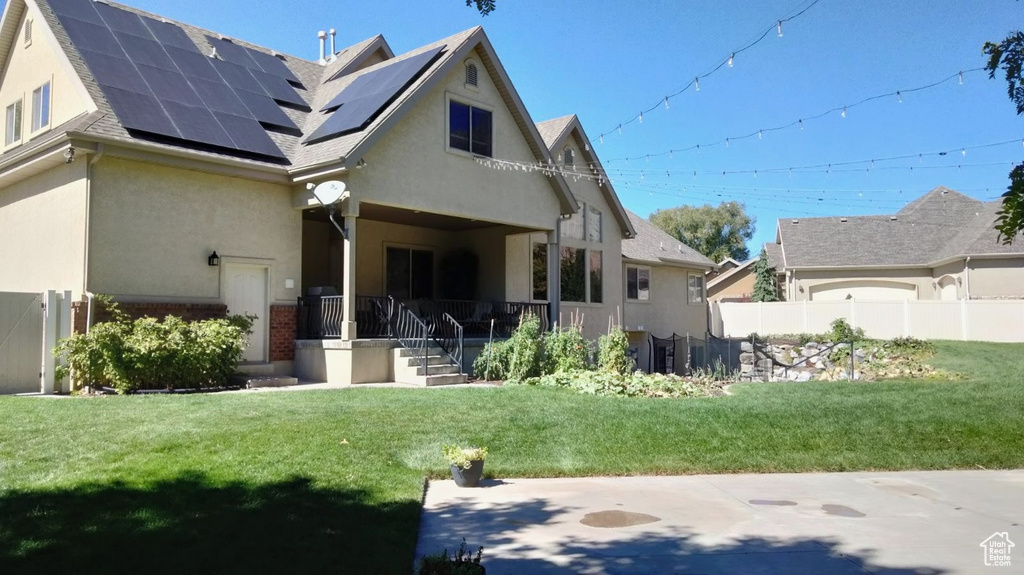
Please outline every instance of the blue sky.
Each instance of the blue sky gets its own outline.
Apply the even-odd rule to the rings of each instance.
[[[237,0],[124,0],[137,7],[306,58],[317,57],[316,31],[333,27],[339,30],[339,48],[381,32],[398,53],[482,23],[535,122],[575,112],[592,138],[610,131],[595,147],[610,173],[624,205],[641,214],[676,205],[744,201],[758,222],[751,249],[773,239],[776,218],[890,213],[927,190],[941,184],[987,200],[1005,191],[1010,166],[1024,157],[1024,123],[1007,99],[1005,80],[990,80],[984,72],[965,73],[962,85],[956,78],[936,88],[883,99],[803,124],[749,139],[646,160],[645,156],[778,126],[878,94],[921,86],[984,64],[982,45],[1024,25],[1024,3],[1013,0],[856,0],[823,0],[764,40],[736,57],[733,64],[700,81],[700,91],[688,90],[618,133],[614,128],[674,92],[810,0],[766,2],[713,0],[626,2],[603,0],[498,0],[498,10],[484,19],[460,0],[340,2]],[[956,149],[946,156],[929,156],[854,166],[862,171],[821,170],[768,173],[764,170],[908,155]],[[961,148],[1009,140],[1014,144],[959,152]],[[720,174],[757,169],[759,174]]]

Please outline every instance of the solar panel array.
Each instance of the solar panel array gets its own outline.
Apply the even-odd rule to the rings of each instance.
[[[441,54],[446,46],[441,46],[405,59],[389,63],[356,78],[320,111],[331,114],[326,121],[304,140],[306,144],[324,140],[364,128],[407,87]]]
[[[90,0],[49,0],[50,5],[92,73],[118,119],[125,128],[202,144],[284,159],[284,155],[260,123],[295,130],[299,129],[274,100],[309,108],[289,82],[299,81],[279,58],[219,39],[211,39],[223,61],[205,56],[181,27]]]

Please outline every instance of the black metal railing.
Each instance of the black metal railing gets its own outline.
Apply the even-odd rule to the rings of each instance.
[[[444,350],[455,363],[460,366],[460,371],[464,371],[463,360],[464,336],[464,327],[450,315],[446,313],[443,317],[443,321],[439,324],[435,325],[433,331],[433,336],[440,348]]]
[[[429,375],[429,343],[432,338],[430,327],[419,317],[401,302],[393,299],[390,301],[391,333],[403,348],[414,350],[414,357],[421,358],[424,371],[424,375]]]
[[[542,332],[550,328],[547,303],[418,299],[414,300],[395,300],[389,297],[375,296],[355,296],[357,338],[394,338],[393,328],[394,301],[399,301],[430,328],[441,335],[440,339],[448,338],[448,325],[453,322],[461,326],[463,338],[488,338],[493,324],[495,338],[508,338],[518,326],[523,315],[532,314],[540,318]],[[299,339],[328,339],[341,337],[340,328],[343,317],[343,296],[309,296],[298,300],[299,317],[298,326]]]

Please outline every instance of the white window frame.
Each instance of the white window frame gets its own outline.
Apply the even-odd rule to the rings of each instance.
[[[21,144],[23,139],[24,102],[23,98],[19,98],[5,107],[5,127],[4,150],[9,149],[17,146]],[[17,110],[16,116],[18,121],[16,125],[17,136],[9,139],[8,136],[12,128],[9,115],[9,111],[16,106]]]
[[[550,251],[547,242],[531,238],[530,243],[530,288],[531,302],[540,303],[548,303],[551,289],[551,272]],[[536,299],[534,280],[533,272],[534,272],[533,266],[534,250],[539,245],[544,246],[545,260],[545,272],[547,288],[544,299]]]
[[[603,213],[591,204],[586,204],[585,209],[586,215],[584,219],[584,231],[585,241],[590,243],[601,244],[603,241]],[[597,239],[592,239],[590,235],[592,220],[595,213],[597,217]]]
[[[704,276],[700,274],[688,273],[687,276],[687,301],[688,305],[704,305],[706,297],[704,293],[705,287]],[[690,282],[694,279],[698,280],[700,283],[700,293],[698,301],[694,301],[693,296],[693,287]]]
[[[626,264],[626,283],[625,290],[626,300],[632,302],[641,302],[648,303],[651,301],[652,281],[651,267],[647,266]],[[628,275],[630,269],[637,269],[637,297],[633,298],[629,297],[628,288]],[[648,285],[646,292],[646,297],[642,297],[642,292],[640,288],[640,271],[645,271],[647,275]]]
[[[566,146],[563,150],[563,165],[571,167],[575,165],[575,152],[570,146]]]
[[[450,146],[450,130],[451,126],[450,113],[450,108],[452,100],[460,104],[468,105],[472,108],[477,108],[491,113],[492,121],[492,125],[491,158],[499,157],[499,152],[497,148],[497,138],[494,130],[495,116],[495,109],[494,107],[461,94],[446,92],[444,107],[445,114],[444,139],[444,149],[449,153],[468,158],[486,157]],[[472,131],[469,136],[472,142]]]
[[[48,80],[32,91],[32,107],[30,119],[30,137],[46,131],[50,129],[52,122],[52,102],[53,98],[52,89],[52,82]],[[35,96],[38,91],[41,102],[43,88],[47,88],[46,93],[47,96],[45,104],[46,118],[46,124],[40,124],[37,128],[36,123],[37,109]],[[38,113],[41,121],[42,109],[39,109]]]

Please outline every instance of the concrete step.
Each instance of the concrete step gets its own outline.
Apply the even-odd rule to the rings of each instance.
[[[232,377],[232,384],[239,385],[248,388],[263,388],[282,387],[298,385],[298,379],[290,376],[274,375],[259,375],[237,374]]]
[[[451,358],[446,354],[439,355],[432,355],[427,357],[427,365],[446,365],[452,363]],[[424,358],[420,355],[415,357],[410,357],[404,358],[406,361],[405,365],[412,367],[413,366],[422,366],[424,363]]]
[[[454,374],[432,375],[420,378],[425,380],[425,385],[429,387],[436,386],[464,384],[468,382],[468,376],[460,373],[456,373]]]
[[[461,370],[460,366],[450,363],[445,365],[431,365],[428,370],[421,366],[415,368],[415,375],[422,376],[429,374],[430,376],[437,375],[459,374]]]
[[[423,353],[421,349],[398,348],[398,352],[401,357],[422,357]],[[444,351],[438,347],[427,347],[427,356],[443,355]]]

